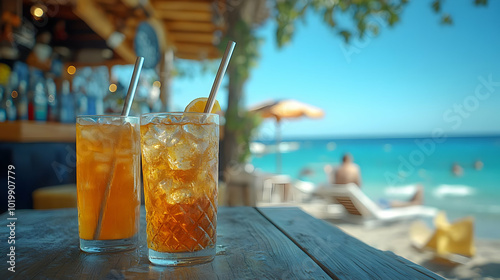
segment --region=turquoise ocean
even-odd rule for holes
[[[500,136],[483,137],[410,138],[372,139],[288,139],[280,142],[281,173],[290,175],[294,179],[303,179],[319,184],[325,183],[327,179],[323,169],[326,164],[339,165],[342,155],[347,152],[353,156],[355,162],[360,166],[362,177],[362,190],[375,201],[381,198],[394,199],[405,199],[411,195],[413,189],[408,186],[420,183],[425,187],[425,204],[445,211],[449,220],[453,221],[462,217],[471,216],[475,217],[475,233],[478,238],[487,239],[500,239]],[[257,141],[252,144],[253,149],[252,162],[255,168],[264,172],[277,173],[277,165],[276,143],[272,141]],[[463,173],[460,177],[453,174],[452,165],[456,163],[462,167]],[[304,167],[312,171],[306,176],[300,175]]]

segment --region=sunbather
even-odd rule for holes
[[[334,184],[343,184],[354,183],[360,187],[361,187],[361,180],[360,169],[358,165],[353,162],[353,157],[349,154],[344,154],[342,159],[342,163],[339,168],[335,169],[330,165],[325,165],[324,170],[327,176],[329,183]]]
[[[379,199],[379,204],[382,208],[386,208],[405,207],[415,205],[421,205],[423,204],[424,194],[424,190],[423,186],[417,184],[416,189],[414,194],[409,200],[405,201],[401,201],[395,200],[390,201],[386,199]]]
[[[360,169],[358,165],[353,162],[353,158],[349,153],[344,154],[342,159],[342,163],[339,168],[335,169],[330,165],[326,165],[324,169],[330,184],[346,184],[353,183],[361,188],[361,178]],[[403,207],[415,205],[422,205],[424,197],[424,191],[423,186],[419,185],[416,188],[415,193],[409,200],[405,201],[400,201],[396,200],[390,201],[386,199],[379,199],[379,204],[382,208],[386,208]]]

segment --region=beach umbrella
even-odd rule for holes
[[[279,147],[281,140],[281,121],[285,119],[290,119],[309,118],[318,119],[324,117],[324,111],[317,107],[292,99],[268,101],[256,105],[249,108],[249,111],[259,114],[262,118],[270,118],[276,120],[276,142],[277,172],[281,174],[281,155]]]

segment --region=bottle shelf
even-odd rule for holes
[[[14,121],[8,122],[0,122],[0,141],[3,142],[76,142],[76,128],[75,124],[67,124],[51,122],[23,121]]]

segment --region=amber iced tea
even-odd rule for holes
[[[218,162],[218,142],[219,138],[218,115],[198,113],[166,113],[164,114],[146,114],[141,117],[141,137],[143,174],[146,206],[147,236],[150,260],[155,264],[168,265],[184,265],[210,261],[215,256],[217,201]]]
[[[140,206],[140,170],[139,119],[131,117],[105,116],[83,116],[77,118],[77,184],[80,244],[82,250],[90,252],[116,251],[135,247],[139,228]],[[99,231],[98,226],[100,210],[104,206]],[[105,192],[109,184],[109,193]]]

